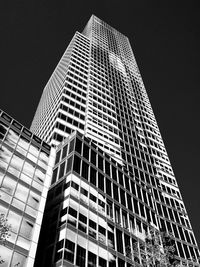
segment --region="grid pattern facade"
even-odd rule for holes
[[[5,244],[0,243],[0,247],[1,265],[2,267],[15,266],[33,266],[44,209],[48,187],[50,182],[50,174],[47,174],[47,167],[49,162],[50,146],[34,135],[27,129],[20,124],[5,113],[0,110],[0,214],[3,214],[7,220],[8,225],[10,225],[9,234]]]
[[[36,266],[81,266],[124,267],[136,266],[140,266],[140,259],[134,256],[133,249],[137,244],[138,248],[142,247],[146,234],[150,229],[163,230],[167,231],[166,228],[160,228],[158,221],[159,219],[169,227],[174,236],[175,254],[177,260],[182,260],[186,265],[190,263],[193,266],[199,266],[197,261],[198,251],[195,240],[188,221],[188,225],[172,221],[168,214],[163,215],[163,219],[158,217],[156,206],[157,204],[153,193],[155,188],[150,189],[152,186],[150,181],[145,185],[136,177],[132,179],[125,168],[97,146],[89,139],[79,133],[74,133],[61,144],[57,149],[55,165],[53,172],[52,184],[49,191],[48,196],[36,260]],[[175,207],[171,212],[178,221]],[[192,261],[188,259],[192,256],[196,258]],[[170,210],[166,208],[166,212]]]
[[[45,127],[37,134],[47,136],[47,141],[57,145],[66,137],[66,144],[71,139],[67,137],[76,129],[86,136],[80,141],[85,144],[86,140],[91,140],[91,147],[97,146],[96,150],[97,156],[91,156],[83,150],[82,154],[75,149],[74,155],[56,164],[53,176],[52,188],[49,193],[51,196],[47,202],[46,218],[51,218],[52,206],[56,209],[52,222],[51,231],[55,232],[53,237],[45,245],[52,258],[43,260],[49,260],[48,264],[59,266],[104,266],[129,267],[132,261],[138,261],[126,255],[126,248],[137,242],[139,248],[145,237],[145,232],[153,228],[168,233],[172,233],[175,246],[175,254],[177,259],[187,265],[199,266],[198,262],[199,252],[187,213],[164,145],[145,89],[128,38],[95,16],[92,16],[82,33],[76,33],[70,45],[70,57],[66,65],[65,79],[61,82],[60,101],[57,106],[58,112],[54,119],[49,114],[46,119],[52,119],[52,128]],[[97,200],[100,191],[103,198],[98,199],[105,204],[104,216],[98,210],[92,217],[97,217],[91,223],[95,228],[96,241],[90,235],[90,208],[92,201],[96,203],[96,210],[100,209]],[[81,193],[81,188],[85,189],[89,198],[87,207],[80,203]],[[36,122],[40,120],[40,112],[37,111],[32,126],[35,132],[39,127]],[[101,158],[98,153],[102,154],[104,164],[99,168],[97,158]],[[38,108],[39,111],[47,100],[44,96]],[[57,215],[65,208],[64,215]],[[90,191],[93,192],[91,197],[97,201],[90,200]],[[76,197],[72,196],[72,192],[76,192]],[[56,71],[60,68],[58,63]],[[91,163],[96,158],[96,163]],[[53,74],[50,80],[55,78]],[[73,221],[70,226],[69,220]],[[73,149],[67,153],[72,153]],[[111,243],[110,238],[114,238]],[[80,255],[81,259],[77,259]]]
[[[84,134],[87,99],[87,87],[88,71],[89,59],[90,43],[84,36],[77,32],[74,36],[55,70],[44,89],[41,99],[36,112],[30,129],[41,138],[52,145],[58,145],[61,141],[75,130],[78,129]]]

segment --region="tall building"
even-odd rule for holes
[[[32,267],[34,263],[36,250],[38,242],[39,235],[46,199],[48,189],[51,179],[51,164],[52,160],[50,154],[50,146],[43,141],[7,114],[0,109],[0,210],[1,218],[7,219],[7,223],[10,227],[8,236],[6,242],[2,242],[2,224],[0,224],[0,264],[2,267],[15,266],[23,266]]]
[[[198,266],[199,251],[185,207],[145,89],[128,38],[98,18],[93,14],[82,33],[76,32],[45,88],[33,120],[31,130],[41,138],[53,146],[57,147],[57,153],[51,186],[49,192],[35,266],[106,266],[127,267],[132,266],[132,261],[141,263],[139,259],[133,257],[133,245],[140,247],[145,238],[145,233],[152,229],[172,233],[175,247],[175,255],[177,260],[189,266]],[[131,253],[127,253],[127,248],[131,249]]]

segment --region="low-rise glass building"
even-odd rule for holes
[[[1,267],[14,266],[33,266],[35,255],[43,214],[51,172],[50,153],[50,146],[43,141],[4,112],[0,110],[0,213],[10,226],[9,233],[7,240],[0,245],[0,254],[2,262]]]

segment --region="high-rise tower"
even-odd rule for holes
[[[198,261],[199,252],[184,204],[170,163],[147,95],[128,38],[95,16],[92,16],[82,33],[77,32],[70,43],[45,88],[31,127],[32,131],[47,142],[57,147],[57,157],[51,187],[49,193],[38,254],[38,266],[88,266],[106,266],[129,267],[135,259],[126,253],[127,248],[131,249],[136,242],[139,248],[145,237],[145,233],[151,229],[172,233],[175,246],[175,254],[178,260],[183,262],[187,265],[199,266]]]

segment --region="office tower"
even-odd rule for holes
[[[146,232],[153,230],[161,232],[172,233],[175,250],[174,254],[178,261],[193,266],[199,266],[198,261],[199,252],[184,204],[164,145],[132,51],[128,38],[95,16],[92,16],[82,33],[76,32],[45,88],[33,121],[31,129],[36,134],[57,148],[56,159],[51,186],[49,192],[35,266],[105,266],[128,267],[141,260],[133,256],[133,248],[136,244],[139,249],[145,239]]]
[[[47,193],[51,177],[50,166],[50,146],[48,145],[26,128],[12,118],[7,114],[0,110],[0,214],[4,216],[7,220],[7,224],[10,225],[9,234],[5,243],[0,242],[0,258],[2,267],[13,266],[33,266],[38,240]],[[1,233],[2,229],[0,228]]]

